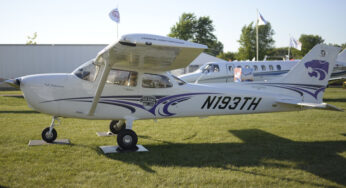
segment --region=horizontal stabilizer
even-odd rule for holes
[[[325,103],[311,103],[297,102],[297,100],[287,99],[279,99],[275,101],[278,103],[292,105],[303,107],[317,109],[329,110],[334,111],[343,111],[343,109],[341,109],[333,105],[332,105]]]
[[[336,107],[336,106],[325,103],[319,103],[321,104],[313,103],[298,103],[299,106],[308,107],[313,108],[326,110],[337,111],[343,111],[343,109]]]

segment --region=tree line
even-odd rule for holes
[[[198,17],[192,13],[183,13],[180,17],[178,22],[172,27],[168,36],[197,43],[208,45],[208,48],[205,52],[211,55],[227,60],[252,60],[256,55],[256,23],[252,22],[249,24],[242,27],[240,38],[238,41],[240,45],[237,52],[223,52],[223,45],[214,34],[215,29],[212,21],[209,16]],[[265,25],[258,26],[259,44],[259,58],[260,60],[265,58],[265,56],[270,59],[281,59],[287,55],[288,55],[288,47],[284,47],[278,48],[274,47],[275,42],[273,36],[275,33],[269,22]],[[302,45],[301,51],[291,47],[289,57],[293,59],[301,59],[307,53],[317,44],[324,43],[324,39],[320,35],[303,34],[298,38]],[[340,45],[336,44],[330,44],[333,45],[338,46],[344,49],[346,48],[346,42]]]

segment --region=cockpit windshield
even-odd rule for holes
[[[99,66],[95,64],[94,59],[91,60],[83,64],[74,71],[73,74],[77,76],[79,78],[88,81],[95,81],[99,70]]]

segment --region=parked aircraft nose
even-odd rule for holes
[[[11,79],[5,81],[5,83],[7,83],[9,85],[18,89],[20,88],[20,86],[22,78],[20,76],[19,78]]]

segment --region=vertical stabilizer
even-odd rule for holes
[[[300,91],[304,96],[304,102],[318,103],[322,103],[323,94],[336,62],[336,58],[340,49],[340,48],[323,44],[319,44],[312,48],[309,53],[305,55],[303,59],[293,67],[281,81],[282,83],[291,85],[290,87]]]

